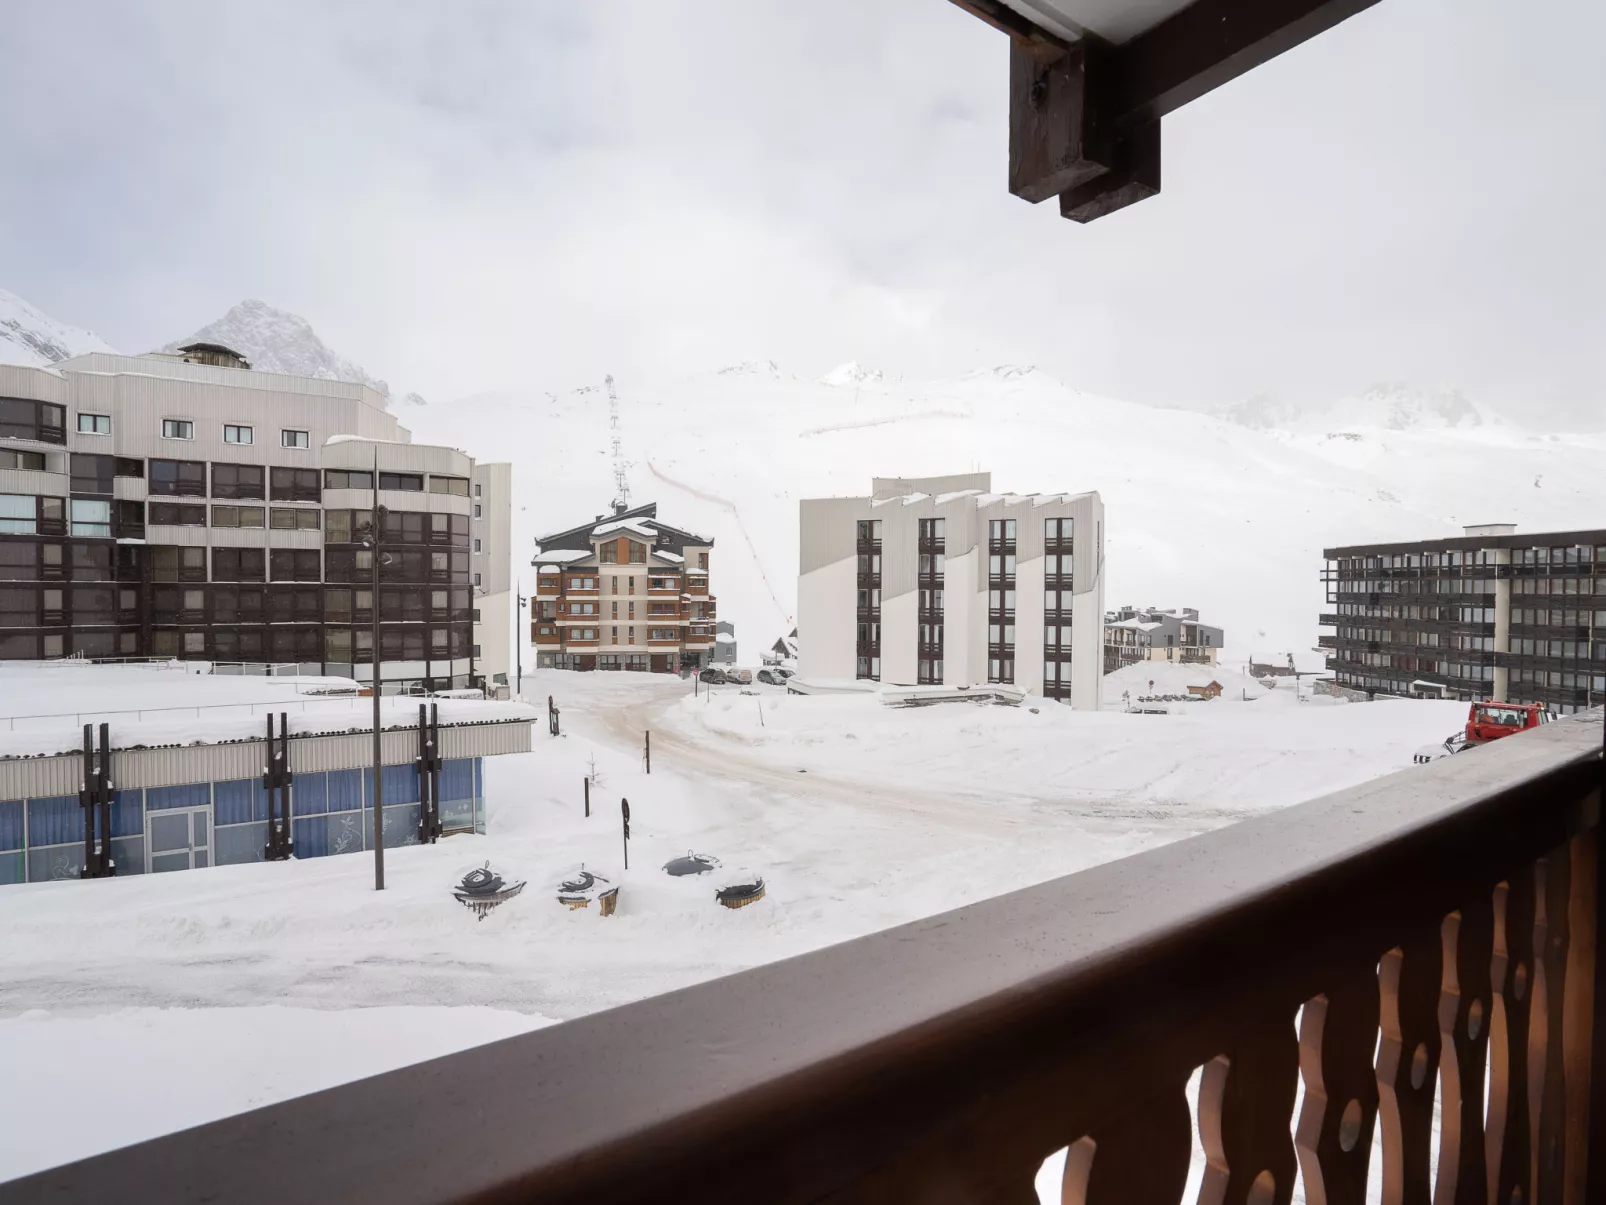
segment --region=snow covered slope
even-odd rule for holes
[[[48,366],[73,356],[93,352],[113,352],[112,348],[92,332],[56,321],[13,293],[0,288],[0,363],[39,367]]]
[[[1531,531],[1606,525],[1606,481],[1597,470],[1606,435],[1534,436],[1494,422],[1474,427],[1346,427],[1343,435],[1262,432],[1210,415],[1142,406],[1080,393],[1035,370],[1009,366],[943,381],[888,381],[856,365],[807,382],[764,363],[687,379],[656,382],[619,379],[622,439],[635,503],[656,500],[665,519],[717,538],[714,587],[749,659],[793,624],[799,498],[866,493],[871,477],[990,470],[1000,491],[1099,489],[1107,506],[1108,602],[1199,607],[1206,622],[1225,626],[1229,652],[1310,648],[1324,600],[1318,577],[1323,546],[1385,539],[1452,536],[1466,523],[1514,521]],[[573,525],[603,510],[612,494],[607,396],[593,384],[556,395],[536,388],[410,408],[408,420],[419,440],[447,442],[515,462],[515,567],[529,579],[528,552],[535,535]]]
[[[1484,413],[1455,388],[1420,390],[1399,383],[1373,385],[1359,395],[1313,406],[1286,402],[1262,393],[1219,410],[1221,417],[1252,429],[1321,434],[1372,427],[1400,430],[1471,428],[1504,421]]]
[[[365,383],[387,395],[390,389],[385,382],[369,377],[363,369],[327,347],[305,318],[279,309],[253,298],[234,305],[225,315],[188,336],[165,346],[168,351],[195,342],[217,342],[245,355],[258,370],[326,379]]]

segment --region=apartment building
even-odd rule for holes
[[[655,502],[632,508],[615,507],[611,514],[597,516],[592,522],[540,538],[532,564],[537,568],[537,588],[532,603],[531,635],[540,668],[669,672],[699,668],[709,663],[715,649],[717,600],[710,590],[710,557],[714,541],[659,521]]]
[[[805,680],[858,679],[905,685],[1012,684],[1085,710],[1098,708],[1103,650],[1103,506],[1098,494],[1006,494],[993,492],[989,473],[917,478],[874,479],[870,496],[805,500],[800,504],[799,673]]]
[[[366,385],[261,372],[226,347],[198,344],[178,352],[128,356],[94,353],[42,368],[0,365],[0,659],[162,657],[295,666],[305,672],[373,679],[372,509],[376,498],[384,513],[379,533],[380,682],[386,691],[491,684],[506,681],[508,636],[495,631],[497,595],[506,627],[511,550],[508,466],[480,464],[454,448],[414,444],[379,393]]]
[[[1374,695],[1406,695],[1544,703],[1560,714],[1599,704],[1606,695],[1606,529],[1520,535],[1513,524],[1468,526],[1461,538],[1327,548],[1323,578],[1331,611],[1320,615],[1320,624],[1335,631],[1319,638],[1337,687]]]
[[[1165,609],[1124,606],[1105,614],[1104,672],[1108,673],[1127,665],[1147,660],[1189,664],[1216,664],[1224,639],[1223,629],[1200,623],[1197,608]]]

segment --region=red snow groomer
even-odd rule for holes
[[[1483,700],[1471,704],[1465,726],[1440,743],[1419,749],[1413,759],[1416,764],[1425,764],[1552,721],[1553,717],[1542,703],[1512,703]]]
[[[1482,744],[1529,729],[1535,728],[1553,719],[1543,703],[1510,703],[1485,700],[1471,704],[1465,729],[1465,738],[1468,745]]]

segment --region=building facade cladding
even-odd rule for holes
[[[711,662],[716,644],[717,598],[711,591],[710,562],[714,540],[675,527],[656,518],[656,503],[603,515],[579,527],[542,537],[534,561],[538,580],[532,602],[531,637],[539,668],[673,672],[700,668]]]
[[[228,662],[297,664],[315,672],[372,680],[372,564],[359,530],[371,515],[376,457],[380,503],[389,510],[381,533],[380,678],[385,688],[468,686],[498,669],[475,655],[472,629],[475,560],[505,564],[511,557],[505,527],[473,553],[469,456],[453,449],[415,444],[369,386],[185,362],[177,356],[92,354],[45,369],[0,366],[0,659],[167,656]]]
[[[1336,684],[1372,695],[1423,695],[1540,703],[1563,715],[1599,704],[1606,695],[1606,529],[1525,535],[1504,526],[1469,529],[1465,537],[1418,542],[1340,547],[1324,551],[1327,611],[1319,619],[1334,634],[1321,637]]]
[[[799,673],[811,679],[861,678],[903,685],[1009,683],[1087,709],[1097,708],[1102,672],[1103,619],[1102,504],[1097,495],[1009,495],[992,493],[988,473],[921,479],[876,479],[868,497],[806,500],[800,504]]]

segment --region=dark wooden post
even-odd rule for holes
[[[650,730],[645,733],[644,751],[645,771],[650,776],[651,769]]]
[[[590,793],[591,781],[588,775],[583,779],[584,791],[584,814],[588,818],[590,814]]]
[[[630,810],[627,798],[621,800],[623,834],[623,847],[624,869],[628,870],[628,844],[630,836]]]
[[[1031,202],[1041,202],[1100,177],[1113,166],[1113,136],[1101,96],[1108,91],[1108,55],[1090,42],[1068,49],[1045,43],[1032,43],[1010,39],[1010,94],[1009,191]]]

